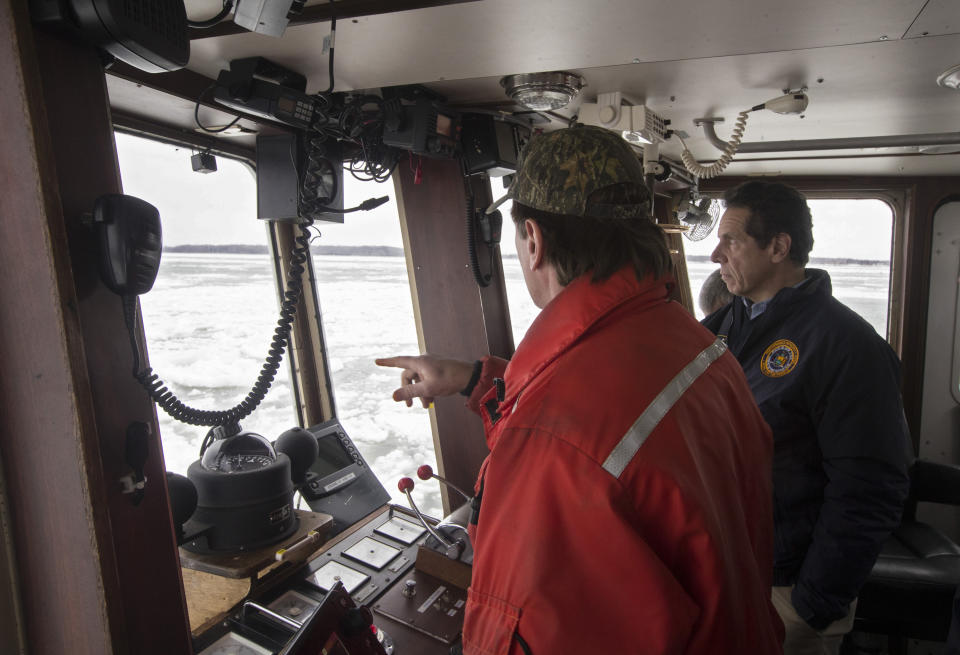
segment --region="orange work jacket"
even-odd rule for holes
[[[609,653],[780,653],[783,628],[770,601],[773,552],[771,472],[772,440],[737,361],[680,305],[667,299],[669,278],[639,280],[627,267],[600,284],[583,277],[572,282],[538,315],[510,362],[488,357],[468,405],[483,416],[489,449],[475,489],[481,497],[473,526],[474,566],[462,636],[466,655]]]

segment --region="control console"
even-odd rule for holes
[[[446,559],[427,545],[433,538],[412,512],[400,506],[389,505],[381,508],[359,525],[354,526],[326,544],[317,556],[285,581],[282,586],[256,595],[234,610],[226,620],[196,638],[194,646],[197,655],[232,653],[247,655],[279,655],[285,649],[330,594],[336,592],[348,597],[353,606],[371,609],[375,633],[386,654],[447,655],[460,640],[469,578],[453,579],[430,556]],[[344,650],[340,655],[368,655],[368,651]],[[438,524],[435,520],[428,519],[432,529]]]
[[[465,526],[471,505],[468,501],[442,522],[422,516],[409,493],[415,483],[404,477],[398,487],[407,494],[412,509],[386,504],[390,498],[336,419],[309,428],[309,433],[317,440],[319,455],[297,487],[313,511],[333,516],[333,536],[304,564],[289,563],[289,572],[253,585],[253,591],[220,622],[196,637],[193,650],[200,655],[314,655],[320,652],[336,655],[446,655],[459,646],[471,574],[472,546]],[[417,472],[421,480],[435,479],[456,489],[424,464]],[[276,553],[278,561],[284,562],[282,549]]]

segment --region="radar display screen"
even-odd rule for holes
[[[335,473],[353,464],[354,460],[344,447],[336,432],[317,439],[320,454],[309,470],[322,477]]]

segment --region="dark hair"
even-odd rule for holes
[[[672,265],[663,232],[653,221],[643,218],[598,218],[557,214],[531,208],[515,201],[510,213],[523,238],[527,238],[520,226],[525,219],[533,219],[539,226],[544,238],[544,258],[556,268],[559,283],[565,286],[581,275],[592,272],[592,282],[601,282],[626,265],[631,264],[639,281],[650,271],[657,279],[670,270]]]
[[[743,183],[725,192],[724,197],[726,207],[747,209],[750,215],[745,227],[746,233],[755,239],[761,248],[766,247],[777,234],[786,233],[791,237],[790,259],[801,266],[806,265],[813,245],[812,225],[811,214],[805,197],[795,189],[782,183],[757,180]]]
[[[712,272],[705,280],[700,292],[698,300],[700,308],[707,316],[732,301],[735,296],[730,292],[722,278],[720,268]]]

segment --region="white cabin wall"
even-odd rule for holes
[[[925,362],[921,422],[921,432],[918,436],[920,458],[943,463],[960,464],[960,331],[960,229],[960,202],[954,201],[941,206],[934,216]],[[960,508],[942,505],[920,504],[917,518],[930,523],[946,533],[955,541],[960,541]]]

